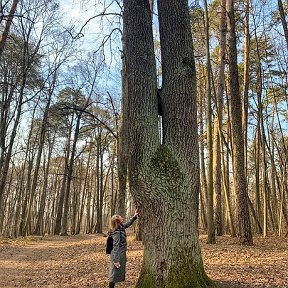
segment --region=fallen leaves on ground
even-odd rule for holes
[[[34,237],[15,241],[7,240],[0,240],[0,287],[6,288],[15,287],[68,287],[75,288],[88,287],[103,288],[108,287],[107,282],[109,256],[105,254],[105,244],[106,238],[102,235],[79,235],[75,236],[56,236]],[[200,240],[205,269],[209,277],[216,281],[220,288],[258,288],[262,287],[277,288],[288,288],[288,243],[287,238],[268,237],[264,239],[259,237],[254,239],[254,246],[242,246],[237,243],[237,239],[227,236],[217,237],[217,244],[210,245],[205,243],[207,236],[201,236]],[[117,287],[134,288],[141,265],[143,248],[141,242],[133,241],[133,235],[128,236],[128,257],[126,279],[125,283],[119,283]]]

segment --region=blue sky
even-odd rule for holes
[[[67,26],[73,26],[75,36],[79,32],[81,28],[90,18],[103,12],[110,13],[119,13],[119,8],[113,0],[105,1],[97,1],[99,0],[92,1],[60,0],[60,11],[62,11],[64,15],[63,21],[63,25]],[[87,24],[83,30],[83,36],[77,42],[77,46],[81,51],[83,55],[97,51],[103,41],[116,26],[117,24],[119,27],[119,17],[113,16],[108,16],[104,18],[98,17],[93,19]],[[114,93],[120,93],[121,86],[120,79],[121,60],[120,56],[121,44],[119,34],[119,32],[114,32],[112,41],[108,41],[104,49],[106,68],[105,76],[103,75],[100,85],[105,92],[108,90]],[[108,5],[109,9],[105,10]]]

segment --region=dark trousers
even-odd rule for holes
[[[115,283],[111,282],[109,282],[109,288],[114,288],[115,287]]]

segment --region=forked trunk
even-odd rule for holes
[[[160,144],[160,138],[158,132],[157,97],[156,68],[154,55],[151,16],[149,0],[125,0],[123,17],[124,29],[124,52],[126,59],[126,89],[127,100],[129,157],[128,166],[130,190],[139,208],[144,225],[143,231],[144,255],[142,269],[136,287],[174,287],[206,287],[211,283],[204,271],[198,238],[199,164],[198,151],[195,69],[189,17],[188,4],[186,0],[176,1],[168,0],[158,1],[163,79],[162,91],[163,133],[163,144]]]

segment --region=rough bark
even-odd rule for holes
[[[130,190],[140,208],[144,224],[143,238],[144,250],[142,269],[136,287],[183,287],[184,282],[186,286],[197,287],[207,287],[210,282],[204,271],[198,239],[198,211],[199,177],[198,140],[197,134],[195,66],[193,57],[192,42],[187,1],[158,1],[158,11],[160,23],[160,32],[163,79],[162,91],[163,101],[163,144],[160,145],[158,129],[156,67],[154,58],[151,13],[148,0],[125,0],[123,17],[124,29],[124,50],[126,57],[127,76],[128,118],[129,128],[128,139],[130,156],[128,164]]]
[[[242,127],[241,99],[240,95],[239,86],[237,59],[236,36],[235,27],[234,4],[234,0],[227,0],[226,7],[228,15],[227,19],[228,37],[228,42],[227,40],[228,47],[227,52],[229,64],[229,87],[231,106],[231,119],[233,151],[233,175],[234,187],[237,194],[237,208],[239,227],[239,233],[240,243],[246,245],[252,245],[253,241],[250,222],[248,199],[247,185],[244,166],[244,145]]]
[[[223,235],[222,210],[222,201],[221,168],[221,142],[222,121],[223,97],[225,85],[225,62],[226,52],[225,54],[226,46],[226,13],[225,9],[226,5],[226,0],[221,0],[220,14],[219,29],[220,33],[219,42],[219,59],[217,81],[217,88],[216,99],[217,113],[215,117],[214,126],[213,155],[213,170],[214,174],[213,179],[213,183],[215,194],[215,224],[216,234],[219,236]],[[227,201],[227,207],[231,208],[229,204],[229,207]]]

